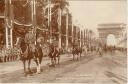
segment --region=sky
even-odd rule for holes
[[[69,0],[69,6],[70,4],[69,9],[71,14],[72,13],[74,21],[75,24],[83,26],[83,28],[90,29],[94,31],[95,32],[97,32],[97,27],[98,24],[107,23],[126,23],[126,1],[122,0],[118,0],[116,1],[112,0],[106,1],[107,0],[102,1],[98,0],[99,1],[93,0],[95,1],[91,0],[90,1],[88,0],[82,0],[84,1],[80,0],[79,1],[77,0]],[[97,35],[99,33],[96,33],[96,34]]]

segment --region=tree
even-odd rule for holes
[[[3,44],[5,40],[4,37],[5,39],[5,34],[4,36],[5,32],[4,27],[4,18],[0,18],[0,44]],[[5,3],[4,5],[4,0],[0,0],[0,16],[4,16],[4,12],[5,6],[4,8]]]
[[[17,36],[24,37],[29,28],[31,28],[32,21],[31,16],[32,18],[31,2],[33,0],[22,0],[24,1],[20,0],[18,1],[16,0],[12,0],[12,4],[14,9],[13,8],[14,12],[13,11],[14,15],[14,26],[13,33],[14,31],[13,35],[15,40]],[[48,5],[47,0],[36,0],[36,26],[38,30],[39,28],[39,32],[40,31],[44,29],[47,29],[48,28],[48,24],[47,20],[48,22],[47,13],[48,12],[47,5]],[[53,9],[52,7],[52,12],[58,9],[59,8],[61,8],[62,11],[68,4],[66,1],[67,0],[51,0],[52,4],[54,4]],[[52,23],[54,27],[55,25],[56,24],[57,26],[57,19],[56,17],[58,16],[58,12],[56,11],[53,15],[52,17],[53,21]],[[4,0],[0,0],[0,3],[5,3],[4,2]],[[4,5],[1,7],[0,8],[3,10],[4,10]],[[57,27],[55,27],[56,29],[54,30],[58,31],[57,28]],[[1,6],[1,4],[0,5]]]

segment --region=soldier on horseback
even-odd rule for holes
[[[28,62],[28,69],[29,73],[32,73],[30,67],[31,61],[33,58],[37,65],[37,73],[40,73],[41,67],[41,63],[43,55],[41,47],[40,48],[39,43],[36,43],[35,45],[36,39],[36,37],[34,33],[30,30],[29,31],[25,36],[26,37],[21,39],[20,47],[22,52],[21,51],[21,55],[20,58],[22,62],[23,62],[25,75],[26,75],[26,62]]]
[[[59,50],[57,45],[55,44],[57,44],[55,40],[53,39],[52,40],[54,41],[50,44],[49,48],[50,46],[50,52],[48,56],[51,58],[51,65],[54,66],[56,65],[56,61],[58,58],[58,63],[59,65],[60,55],[60,50]]]

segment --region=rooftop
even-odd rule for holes
[[[108,23],[104,24],[98,24],[98,29],[97,27],[98,30],[101,29],[99,30],[104,29],[119,29],[126,28],[126,24],[122,23]]]
[[[106,23],[102,24],[98,24],[98,26],[120,26],[121,25],[126,26],[126,24],[122,23]]]

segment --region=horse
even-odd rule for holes
[[[78,51],[79,54],[81,59],[81,55],[83,51],[81,46],[80,48],[79,46]]]
[[[31,60],[34,59],[35,63],[37,64],[37,68],[36,73],[40,73],[41,71],[41,66],[40,66],[42,61],[43,55],[43,53],[41,49],[40,45],[37,44],[37,45],[25,43],[25,40],[23,39],[21,39],[20,48],[21,48],[21,52],[20,59],[23,63],[24,68],[24,72],[25,76],[28,74],[26,68],[26,61],[28,64],[28,72],[30,73],[34,73],[31,71],[30,64],[31,64]]]
[[[79,60],[78,56],[79,57],[81,57],[81,50],[77,49],[79,48],[73,47],[72,51],[73,57],[73,61],[75,58],[75,56],[77,56],[77,60]]]
[[[50,51],[48,56],[50,57],[52,66],[55,66],[57,64],[60,64],[60,50],[55,47],[56,46],[50,45]],[[57,62],[58,60],[58,63]]]
[[[40,73],[41,71],[41,64],[43,56],[42,47],[41,49],[41,44],[38,44],[37,42],[36,49],[36,53],[35,51],[36,55],[35,53],[35,59],[34,59],[37,65],[37,73]]]

